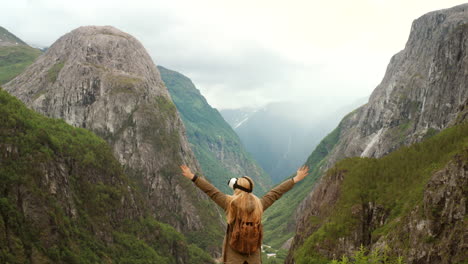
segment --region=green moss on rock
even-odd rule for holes
[[[55,64],[48,70],[47,75],[47,79],[50,83],[54,83],[57,79],[58,76],[60,72],[64,66],[65,65],[64,62],[59,62]]]

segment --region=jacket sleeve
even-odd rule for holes
[[[228,198],[227,195],[218,190],[218,189],[206,180],[203,178],[197,175],[195,179],[194,180],[195,185],[204,192],[217,204],[226,211]]]
[[[261,201],[263,208],[264,211],[268,208],[285,193],[291,189],[292,189],[295,183],[294,183],[293,179],[290,179],[285,181],[271,190],[261,198]]]

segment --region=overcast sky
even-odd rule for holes
[[[141,41],[151,55],[155,63],[180,72],[192,79],[211,105],[219,109],[260,106],[270,102],[302,100],[321,97],[336,98],[337,102],[352,101],[356,98],[368,96],[381,80],[391,56],[404,48],[413,20],[430,11],[451,7],[464,2],[453,0],[358,0],[310,1],[216,0],[194,0],[188,1],[166,0],[72,0],[2,0],[2,14],[0,24],[28,43],[48,47],[61,36],[77,27],[85,25],[112,25],[134,36]]]

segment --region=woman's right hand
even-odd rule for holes
[[[181,165],[180,167],[182,170],[182,175],[188,179],[191,180],[193,179],[194,175],[191,171],[189,167],[185,165]]]
[[[303,166],[297,170],[297,174],[296,175],[293,179],[295,183],[296,183],[304,179],[309,173],[309,167],[305,165]]]

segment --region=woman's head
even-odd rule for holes
[[[228,223],[233,223],[235,219],[243,219],[244,221],[257,222],[261,221],[263,211],[261,203],[259,198],[252,193],[246,191],[252,191],[254,187],[254,183],[252,179],[247,176],[241,177],[243,178],[238,178],[236,184],[242,188],[234,188],[234,195],[232,196],[227,208],[227,219]]]
[[[253,181],[250,177],[246,176],[245,176],[241,178],[231,178],[228,182],[228,186],[232,188],[235,192],[239,193],[239,191],[244,191],[250,193],[253,191],[254,185]]]

